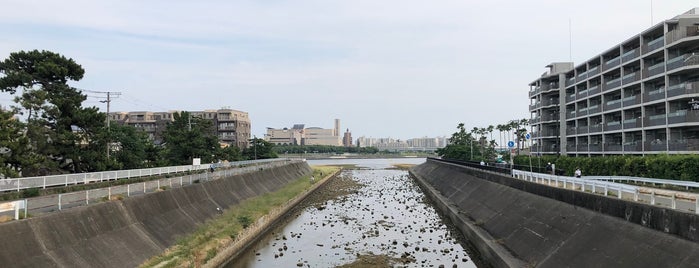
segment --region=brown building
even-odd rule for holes
[[[216,133],[222,143],[230,145],[234,145],[241,148],[248,148],[251,131],[251,125],[248,113],[236,110],[228,109],[218,109],[220,110],[189,111],[192,116],[198,117],[203,119],[212,120],[216,129]],[[173,122],[174,114],[181,111],[156,112],[140,111],[134,112],[113,112],[109,114],[110,120],[119,124],[132,126],[142,130],[157,144],[162,143],[162,133],[165,129],[168,122]]]
[[[343,146],[348,147],[352,147],[352,138],[351,133],[348,128],[344,134],[343,139]]]

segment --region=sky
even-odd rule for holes
[[[468,129],[505,123],[513,119],[529,118],[528,84],[537,79],[551,62],[572,61],[577,65],[628,39],[653,25],[699,6],[696,1],[604,0],[569,1],[551,0],[504,1],[408,0],[293,0],[205,1],[158,0],[74,1],[0,0],[0,61],[13,52],[24,50],[49,50],[73,59],[86,70],[84,79],[69,84],[82,90],[121,92],[111,103],[110,111],[144,111],[199,110],[229,108],[248,112],[252,122],[252,134],[262,138],[267,127],[282,128],[298,124],[332,129],[335,118],[341,119],[342,130],[349,129],[354,137],[389,137],[401,139],[448,136],[463,122]],[[107,110],[99,94],[90,93],[85,105]],[[12,96],[0,92],[0,105],[10,105]]]

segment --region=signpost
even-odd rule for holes
[[[513,155],[515,151],[514,148],[515,144],[514,141],[508,141],[507,145],[510,149],[510,157],[511,171],[513,168]]]

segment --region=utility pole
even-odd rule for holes
[[[112,96],[117,96],[117,97],[121,95],[121,92],[101,91],[96,91],[80,89],[82,91],[88,92],[91,93],[106,94],[106,100],[100,101],[102,103],[106,103],[107,105],[106,116],[106,123],[108,135],[107,136],[107,143],[106,154],[108,160],[110,157],[110,150],[111,142],[109,137],[110,129],[110,120],[109,116],[110,110],[110,104],[112,100]]]

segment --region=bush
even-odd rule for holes
[[[246,228],[252,224],[252,220],[249,216],[241,215],[243,216],[238,216],[237,220],[241,225],[244,228]]]
[[[30,189],[25,189],[21,191],[21,197],[24,198],[34,197],[39,196],[39,188],[28,188]]]

